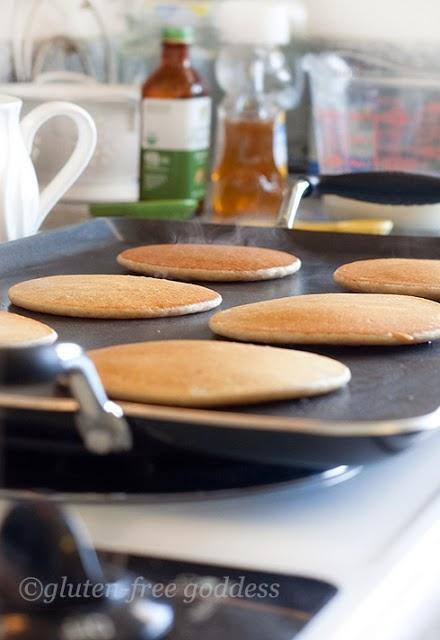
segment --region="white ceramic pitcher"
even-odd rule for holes
[[[20,122],[21,100],[10,96],[0,95],[0,241],[12,240],[28,236],[37,232],[49,212],[70,188],[88,165],[96,147],[97,135],[94,121],[84,109],[71,103],[61,102],[46,103],[36,108]],[[39,128],[48,120],[57,116],[67,116],[75,122],[78,132],[78,141],[72,156],[51,182],[40,194],[36,174],[30,156],[34,139]]]

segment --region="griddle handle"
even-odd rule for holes
[[[0,386],[6,387],[39,384],[44,384],[52,382],[62,373],[64,365],[58,356],[55,346],[37,346],[36,347],[16,348],[6,348],[0,349]]]
[[[314,188],[310,178],[306,177],[296,179],[291,188],[286,194],[280,209],[276,225],[277,227],[287,229],[293,229],[298,211],[303,197],[311,194]]]
[[[307,176],[297,176],[294,181],[283,202],[278,217],[277,226],[281,228],[293,229],[298,211],[303,198],[313,195],[318,196],[333,195],[349,199],[377,204],[411,206],[435,204],[440,204],[440,178],[435,176],[398,172],[363,172],[335,175]]]
[[[59,357],[63,362],[63,373],[66,379],[67,385],[79,404],[79,411],[76,417],[76,423],[81,436],[87,449],[94,454],[105,455],[116,452],[129,451],[132,447],[132,437],[130,428],[119,405],[109,400],[94,365],[77,344],[58,344],[56,348]]]
[[[440,178],[433,176],[400,172],[362,172],[337,175],[324,175],[317,177],[307,177],[310,187],[309,193],[313,193],[320,196],[325,195],[333,195],[365,202],[388,205],[401,205],[408,206],[436,204],[440,203]]]
[[[76,418],[76,423],[85,447],[92,453],[101,455],[130,450],[132,446],[132,437],[130,428],[124,417],[121,407],[108,399],[98,374],[93,364],[85,355],[77,344],[61,343],[56,345],[22,348],[0,349],[0,386],[19,386],[52,383],[63,377],[66,385],[80,405]]]

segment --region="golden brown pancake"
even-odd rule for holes
[[[434,300],[440,300],[440,260],[416,259],[390,258],[386,259],[375,259],[358,261],[343,265],[334,272],[334,281],[350,291],[380,293],[391,293],[417,296]]]
[[[219,335],[237,340],[259,342],[270,344],[327,344],[350,345],[389,345],[422,343],[440,338],[440,303],[410,296],[365,294],[331,294],[312,294],[266,301],[237,307],[215,314],[210,321],[210,329]]]
[[[21,347],[41,345],[54,343],[57,339],[57,333],[47,325],[26,317],[4,311],[0,311],[0,347]]]
[[[205,311],[218,306],[222,300],[220,294],[205,287],[165,280],[135,276],[111,275],[68,275],[40,278],[20,283],[9,289],[9,298],[13,304],[33,311],[64,316],[87,318],[121,319],[150,318],[169,316],[177,316]]]
[[[294,273],[300,269],[301,261],[296,257],[285,252],[264,248],[241,246],[196,244],[164,244],[144,246],[127,250],[118,255],[118,263],[132,271],[158,277],[168,277],[180,280],[193,281],[255,281],[281,278]]]
[[[173,340],[122,345],[91,351],[89,355],[95,364],[109,395],[115,399],[172,406],[204,407],[249,404],[324,394],[344,386],[350,379],[350,371],[345,365],[333,359],[299,351],[218,341],[181,341]]]

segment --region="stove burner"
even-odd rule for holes
[[[82,529],[54,505],[34,500],[21,502],[10,509],[0,527],[0,591],[1,611],[0,624],[4,640],[39,640],[43,638],[70,640],[161,640],[170,630],[174,622],[173,604],[137,593],[129,600],[124,596],[126,583],[132,580],[131,575],[114,566],[104,568]],[[105,585],[113,586],[107,593]]]
[[[198,564],[180,561],[101,552],[103,562],[110,562],[134,576],[145,579],[155,585],[173,586],[171,601],[174,610],[175,622],[166,640],[223,640],[227,638],[231,640],[290,640],[297,637],[315,616],[330,602],[337,592],[336,586],[323,581],[299,576],[283,575],[230,567]]]

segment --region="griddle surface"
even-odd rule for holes
[[[168,339],[215,339],[208,327],[209,317],[218,310],[242,304],[306,293],[335,292],[342,290],[332,281],[333,271],[343,263],[359,259],[379,257],[407,257],[440,258],[440,241],[434,238],[396,237],[379,237],[339,234],[331,234],[250,227],[238,228],[189,222],[163,222],[122,219],[102,219],[0,246],[0,307],[46,322],[58,332],[62,341],[74,341],[89,349],[127,342]],[[253,245],[284,250],[298,255],[303,260],[303,268],[298,274],[279,280],[259,283],[203,284],[217,290],[224,298],[223,306],[211,312],[184,317],[137,321],[78,320],[28,312],[9,306],[7,291],[12,284],[29,279],[48,275],[84,273],[127,273],[116,262],[116,256],[124,249],[142,244],[168,242],[200,242]],[[310,350],[339,359],[352,369],[353,378],[348,387],[336,393],[318,398],[238,409],[242,412],[286,416],[317,417],[328,419],[379,419],[412,417],[433,411],[440,403],[438,372],[440,368],[440,342],[426,345],[376,348],[367,347],[315,348]],[[38,395],[52,393],[52,389],[38,389]]]

